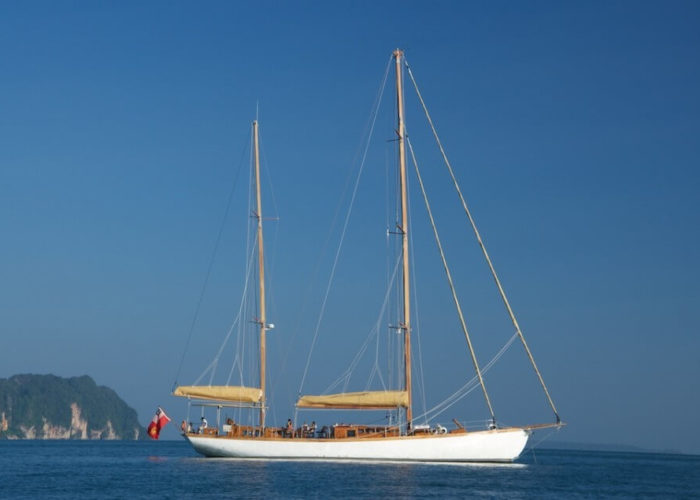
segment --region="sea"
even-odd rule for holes
[[[260,461],[202,458],[183,441],[128,442],[124,441],[30,441],[0,441],[0,499],[138,499],[299,498],[508,498],[700,498],[700,456],[694,455],[557,450],[539,449],[526,451],[516,464],[456,464],[336,462]]]

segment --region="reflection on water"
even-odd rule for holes
[[[497,490],[485,486],[503,483],[506,476],[525,471],[531,466],[521,463],[403,462],[383,462],[364,460],[277,460],[189,457],[180,460],[181,465],[197,477],[205,477],[209,487],[220,487],[227,491],[227,485],[235,484],[239,492],[246,492],[246,496],[268,496],[303,497],[314,496],[322,492],[323,496],[338,497],[364,496],[373,498],[392,497],[434,496],[439,497],[462,496],[466,488],[474,488],[488,496],[497,495]]]
[[[254,463],[254,462],[271,463],[277,462],[282,463],[304,463],[327,464],[352,464],[378,466],[385,465],[404,465],[408,466],[413,465],[466,467],[469,468],[475,467],[494,468],[508,468],[513,469],[526,468],[529,464],[522,463],[500,462],[460,462],[442,461],[438,462],[432,461],[407,461],[348,459],[309,459],[305,458],[295,459],[231,458],[210,458],[199,457],[195,458],[189,458],[185,460],[216,462],[216,461],[227,462]]]
[[[526,455],[516,464],[478,463],[383,463],[367,461],[275,461],[228,459],[208,459],[195,455],[186,443],[42,442],[0,442],[0,497],[69,499],[78,498],[196,498],[200,500],[219,498],[380,498],[420,498],[473,497],[503,498],[636,497],[674,498],[700,491],[700,457],[675,455],[584,452],[540,450],[537,457]]]

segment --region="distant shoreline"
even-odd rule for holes
[[[535,447],[534,450],[541,449],[577,451],[587,451],[618,452],[647,453],[685,455],[692,456],[696,456],[699,454],[683,452],[673,449],[667,449],[661,450],[644,448],[632,445],[616,444],[588,443],[561,441],[544,441]],[[529,445],[524,452],[534,449]]]

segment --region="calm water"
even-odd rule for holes
[[[132,442],[0,441],[0,498],[51,498],[55,499],[92,498],[196,498],[379,498],[454,498],[475,497],[498,498],[645,497],[668,498],[700,498],[700,456],[653,454],[538,450],[524,455],[519,464],[489,465],[371,464],[244,461],[200,458],[183,442]]]

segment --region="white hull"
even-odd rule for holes
[[[185,436],[197,452],[208,457],[247,458],[265,459],[338,460],[409,461],[446,462],[511,462],[519,457],[529,438],[529,431],[519,428],[510,428],[455,434],[367,439],[275,439],[215,437],[194,435]]]

